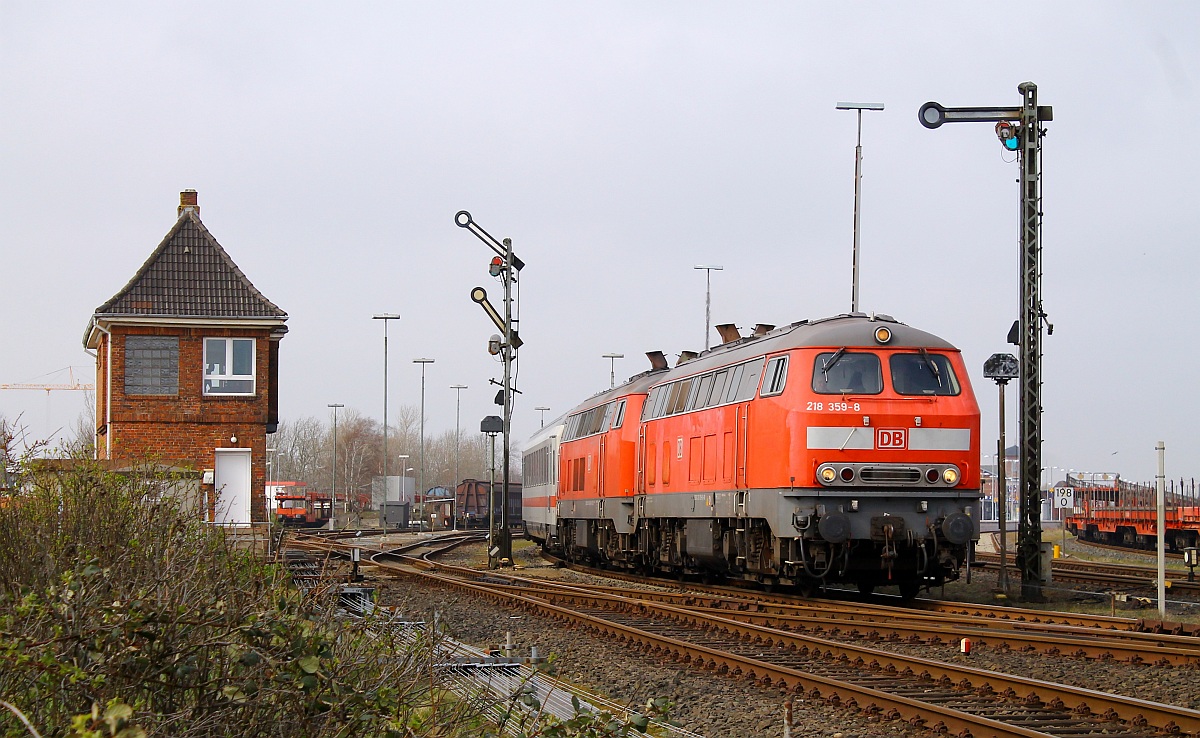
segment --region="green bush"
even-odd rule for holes
[[[200,523],[175,494],[178,481],[151,466],[116,474],[88,460],[41,461],[14,455],[5,438],[0,438],[0,455],[7,488],[0,491],[0,704],[0,735],[105,738],[241,736],[488,736],[496,730],[482,718],[489,706],[452,694],[441,684],[432,657],[434,642],[405,643],[381,624],[340,618],[321,591],[306,595],[292,588],[286,572],[233,545],[222,529]],[[521,731],[527,736],[619,736],[641,726],[637,717],[630,721],[581,713],[572,720],[530,724]]]
[[[123,705],[131,712],[119,719],[122,729],[137,727],[152,735],[189,736],[245,735],[316,736],[453,735],[440,726],[469,724],[477,720],[465,703],[445,697],[422,649],[392,642],[388,632],[336,617],[319,594],[305,596],[290,587],[287,573],[232,545],[221,530],[194,520],[171,491],[174,480],[147,468],[116,475],[89,461],[36,462],[25,459],[9,466],[14,483],[8,503],[0,509],[0,697],[15,706],[44,735],[83,735],[117,725],[110,708]],[[27,729],[12,714],[3,713],[0,733],[25,736]]]

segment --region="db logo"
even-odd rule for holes
[[[887,429],[881,428],[877,430],[876,445],[877,449],[896,449],[901,450],[906,449],[906,439],[907,435],[905,429]]]

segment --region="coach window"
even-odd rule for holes
[[[253,395],[255,391],[255,338],[205,338],[204,343],[204,374],[203,391],[205,395]]]
[[[732,369],[729,378],[725,395],[722,402],[731,402],[733,401],[740,383],[742,375],[744,371],[745,365],[738,365]]]
[[[729,372],[728,370],[723,370],[716,373],[713,378],[712,387],[706,405],[711,406],[720,404],[724,395]]]
[[[686,390],[682,381],[675,382],[671,385],[668,399],[663,408],[662,415],[667,416],[671,415],[679,411],[686,400]]]
[[[702,376],[697,384],[697,388],[693,393],[693,398],[690,400],[688,408],[690,410],[702,408],[706,406],[713,379],[713,374],[707,374]]]
[[[625,411],[626,400],[622,399],[617,404],[615,413],[611,428],[616,429],[621,427],[623,423],[623,419]]]
[[[644,403],[641,415],[641,421],[651,420],[654,416],[653,412],[654,406],[657,401],[662,389],[661,387],[657,387],[650,390]]]
[[[958,395],[961,389],[948,359],[945,355],[922,353],[902,353],[892,355],[889,360],[893,387],[899,395]]]
[[[878,355],[867,353],[852,353],[842,349],[831,352],[824,352],[817,355],[813,368],[812,387],[814,392],[822,394],[879,394],[882,390],[882,371]]]
[[[702,392],[705,377],[699,377],[687,380],[690,385],[690,390],[687,397],[685,406],[682,411],[687,412],[703,407]]]
[[[767,362],[762,389],[759,395],[763,397],[778,395],[783,392],[786,382],[788,361],[786,356],[779,356],[771,359]]]
[[[665,413],[665,409],[667,406],[675,384],[669,384],[661,387],[661,391],[657,401],[656,401],[652,417],[657,418],[662,417]]]
[[[741,379],[736,394],[732,399],[738,402],[752,398],[758,390],[759,380],[762,374],[762,370],[765,362],[765,358],[759,358],[744,364],[745,369],[742,373]]]

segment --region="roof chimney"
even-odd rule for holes
[[[645,353],[652,364],[652,371],[667,369],[668,365],[664,354],[660,351],[653,351]]]
[[[775,328],[775,326],[771,324],[757,324],[754,329],[753,335],[760,338]]]
[[[678,366],[693,360],[698,356],[698,353],[694,351],[685,350],[680,352],[680,357],[676,364]]]
[[[738,340],[742,337],[735,324],[720,324],[715,327],[721,339],[723,344]]]
[[[186,189],[180,192],[180,204],[178,210],[178,215],[182,216],[186,210],[193,210],[198,216],[200,211],[198,204],[198,192],[194,189]]]

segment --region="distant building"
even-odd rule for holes
[[[209,521],[236,526],[266,523],[266,435],[278,429],[278,343],[286,333],[287,314],[259,292],[202,223],[195,190],[181,192],[176,224],[126,285],[93,313],[83,342],[96,356],[96,457],[102,460],[152,461],[199,472]]]

